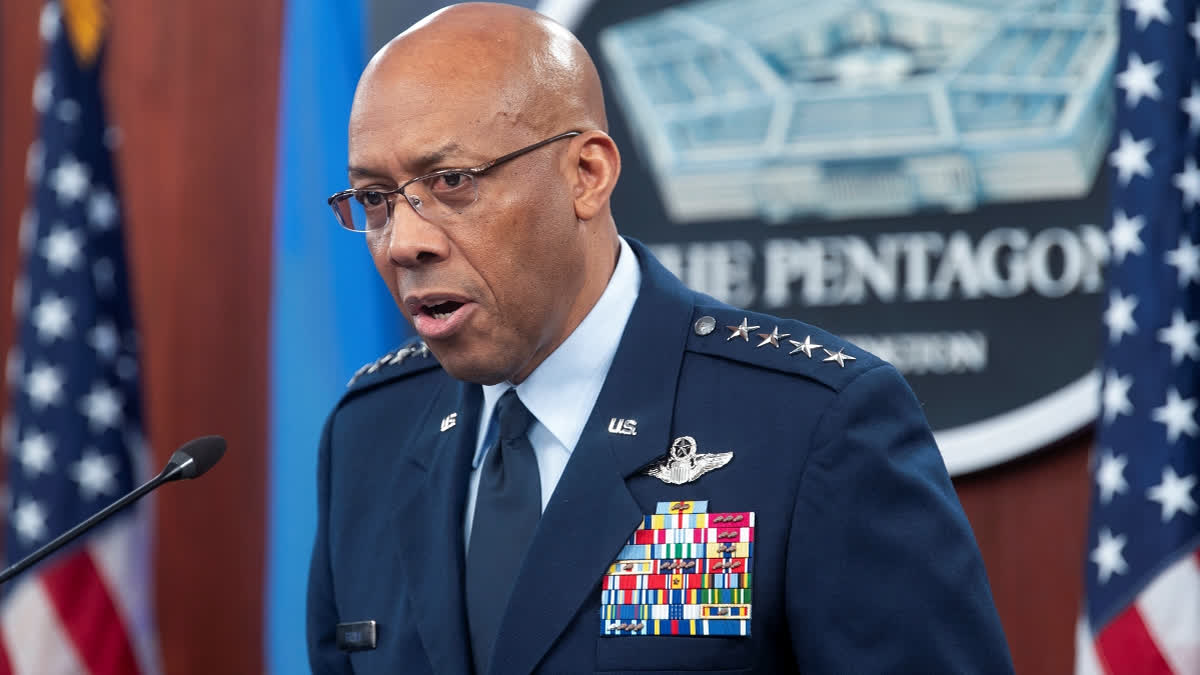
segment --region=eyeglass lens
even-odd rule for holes
[[[433,222],[440,222],[445,218],[458,213],[476,201],[478,193],[475,177],[466,172],[451,172],[427,177],[405,186],[404,193],[413,209],[422,217]],[[399,195],[373,191],[363,191],[345,197],[337,202],[337,214],[342,225],[348,229],[359,231],[381,229],[387,224],[389,213],[389,202],[398,199]]]

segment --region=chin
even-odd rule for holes
[[[463,355],[439,354],[437,349],[433,349],[434,354],[445,371],[452,377],[458,380],[483,385],[490,385],[499,383],[508,379],[508,375],[493,363],[485,363]]]

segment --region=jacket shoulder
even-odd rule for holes
[[[836,391],[840,391],[860,374],[884,363],[880,358],[846,340],[815,326],[796,320],[742,310],[710,300],[695,304],[687,342],[688,351],[804,377],[818,382]]]
[[[365,391],[380,385],[409,377],[434,369],[441,369],[440,364],[424,342],[415,337],[407,340],[397,348],[366,364],[359,368],[348,382],[344,398],[356,393]]]

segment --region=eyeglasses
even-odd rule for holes
[[[460,213],[478,199],[477,178],[494,167],[556,141],[580,135],[582,131],[575,130],[556,135],[472,168],[444,169],[410,179],[392,190],[350,189],[333,194],[328,200],[340,225],[345,229],[357,232],[373,231],[385,228],[391,221],[397,196],[402,196],[418,215],[430,222],[438,224]]]

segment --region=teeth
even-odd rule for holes
[[[454,312],[445,312],[441,313],[433,312],[431,314],[435,319],[442,320],[450,316]]]

